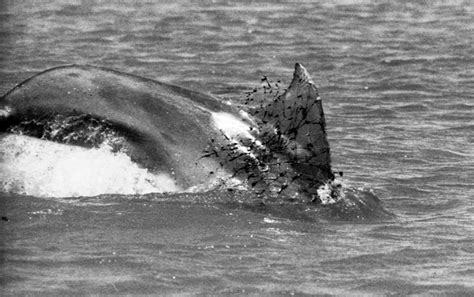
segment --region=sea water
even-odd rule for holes
[[[285,85],[289,83],[295,61],[305,65],[319,87],[325,111],[334,170],[344,172],[345,186],[355,189],[363,188],[377,196],[385,209],[395,215],[382,218],[335,215],[322,209],[315,213],[301,205],[276,205],[269,207],[242,203],[250,194],[244,191],[220,191],[201,193],[148,194],[150,177],[123,158],[108,163],[126,174],[113,170],[117,184],[94,183],[93,171],[74,189],[62,187],[59,178],[52,189],[44,189],[41,182],[34,185],[42,194],[25,195],[12,188],[1,194],[1,267],[0,284],[1,295],[141,294],[256,295],[474,295],[474,265],[474,144],[474,6],[471,1],[327,1],[291,3],[128,1],[25,1],[3,1],[0,5],[0,92],[4,93],[34,73],[57,65],[75,63],[103,66],[185,86],[238,104],[245,100],[245,92],[257,86],[264,75]],[[61,173],[54,175],[54,170],[78,175],[81,164],[68,163],[55,167],[40,167],[38,159],[24,163],[22,173],[8,173],[2,168],[2,183],[13,177],[37,175],[68,177]],[[74,150],[86,162],[109,160],[105,152]],[[21,139],[30,153],[44,144],[37,140]],[[2,141],[2,161],[10,153]],[[70,154],[52,144],[49,151]],[[96,195],[105,186],[114,194]],[[43,160],[49,156],[41,153],[37,157]]]

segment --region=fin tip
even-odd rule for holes
[[[295,66],[294,79],[296,79],[313,84],[314,84],[314,82],[311,77],[307,70],[299,63],[295,63]]]

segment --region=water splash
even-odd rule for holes
[[[93,196],[106,193],[111,194],[137,194],[171,192],[181,191],[171,176],[164,174],[156,174],[140,167],[130,159],[128,155],[123,152],[114,152],[110,146],[105,143],[98,148],[86,148],[58,143],[21,135],[3,134],[0,138],[0,159],[2,164],[0,172],[0,191],[42,197]]]

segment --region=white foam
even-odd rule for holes
[[[0,137],[0,191],[43,197],[57,197],[92,196],[103,194],[142,194],[156,192],[172,192],[181,191],[171,176],[167,174],[154,174],[132,162],[129,156],[124,153],[112,153],[109,147],[94,148],[90,149],[51,142],[30,137],[10,134],[5,134]]]
[[[317,193],[320,200],[323,205],[328,205],[333,204],[344,198],[344,193],[341,189],[345,188],[343,180],[340,178],[336,178],[333,182],[328,182],[322,185],[317,189]]]

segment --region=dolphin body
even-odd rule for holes
[[[207,95],[181,87],[134,75],[105,68],[85,65],[70,65],[51,68],[26,79],[0,98],[0,132],[23,134],[67,144],[93,147],[104,140],[90,131],[107,131],[123,140],[116,143],[116,149],[126,152],[135,163],[154,172],[168,174],[182,190],[227,176],[237,178],[258,191],[309,201],[322,201],[335,194],[334,177],[330,164],[330,151],[327,139],[324,114],[317,88],[310,76],[303,66],[296,64],[293,80],[283,94],[261,103],[258,107],[245,111]],[[53,134],[49,126],[59,122],[60,129]]]

